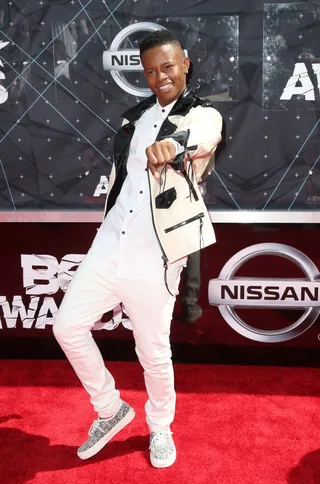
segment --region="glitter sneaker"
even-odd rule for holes
[[[171,466],[175,462],[176,458],[176,450],[174,442],[172,436],[172,431],[168,430],[161,431],[151,432],[150,439],[150,457],[151,463],[154,467],[159,468],[163,468]]]
[[[92,424],[88,434],[88,440],[83,445],[78,448],[77,455],[84,460],[93,456],[99,452],[110,440],[113,437],[129,423],[132,421],[135,415],[133,408],[123,401],[122,402],[120,408],[114,416],[108,419],[97,419]]]

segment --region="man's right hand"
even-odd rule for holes
[[[160,179],[160,173],[158,172],[158,168],[164,165],[173,161],[176,155],[176,147],[171,141],[163,140],[154,143],[148,147],[147,146],[146,152],[148,163],[147,161],[147,166],[150,170],[152,174],[156,179]]]

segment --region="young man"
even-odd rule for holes
[[[194,151],[201,173],[205,167],[210,154],[220,140],[221,117],[217,111],[195,96],[186,85],[186,75],[191,61],[184,54],[180,44],[168,30],[149,34],[140,44],[140,54],[147,82],[154,95],[124,113],[125,121],[114,139],[114,160],[106,206],[106,216],[87,255],[76,272],[66,293],[55,322],[54,333],[84,387],[90,395],[90,400],[98,416],[90,428],[88,439],[78,450],[78,456],[85,460],[100,451],[109,440],[134,418],[134,410],[121,399],[112,376],[105,367],[101,354],[91,334],[92,325],[121,301],[132,324],[138,358],[143,368],[148,400],[145,407],[147,423],[150,430],[150,460],[154,467],[168,467],[175,461],[176,451],[169,425],[174,420],[175,402],[174,380],[169,337],[172,314],[182,268],[187,258],[178,256],[171,264],[164,256],[165,250],[179,250],[181,243],[173,244],[176,231],[170,232],[170,248],[166,239],[160,243],[159,234],[155,228],[157,223],[151,209],[155,194],[160,188],[159,178],[165,164],[172,161],[183,149],[180,142],[186,130],[190,130],[191,144],[204,143],[209,146],[209,152]],[[169,212],[159,210],[165,219]]]

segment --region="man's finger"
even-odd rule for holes
[[[167,142],[165,145],[169,153],[169,161],[173,161],[173,160],[176,156],[176,149],[175,145],[171,142]]]
[[[156,179],[160,179],[160,175],[156,167],[155,166],[148,162],[148,165],[147,166],[149,170],[150,170],[152,174]]]
[[[171,162],[174,158],[170,152],[167,145],[163,145],[162,148],[162,152],[163,158],[165,163],[167,163]]]
[[[148,163],[154,165],[154,166],[158,166],[159,165],[158,160],[157,158],[153,152],[152,147],[148,147],[146,150],[147,160],[148,158]]]
[[[157,159],[158,165],[162,165],[166,162],[163,150],[165,146],[158,142],[157,144],[157,142],[153,144],[151,148],[153,153],[156,157]]]

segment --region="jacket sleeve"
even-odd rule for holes
[[[184,129],[190,129],[190,136],[188,142],[188,146],[199,145],[208,143],[216,146],[220,141],[222,126],[222,118],[219,112],[212,107],[207,107],[197,106],[196,108],[192,109],[190,113],[186,116]]]
[[[212,107],[196,106],[198,107],[192,109],[179,125],[179,130],[171,136],[182,145],[186,134],[189,129],[189,138],[187,143],[187,147],[191,147],[196,146],[196,148],[188,153],[193,161],[193,165],[197,180],[199,182],[207,167],[210,160],[214,157],[214,153],[217,145],[221,140],[222,118],[219,112]],[[188,157],[185,157],[185,161],[187,161]]]

